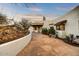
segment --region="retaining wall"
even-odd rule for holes
[[[18,54],[16,53],[19,53],[30,41],[32,37],[32,32],[29,33],[29,34],[23,37],[9,42],[1,44],[0,47],[0,56],[14,56]]]

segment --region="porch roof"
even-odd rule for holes
[[[43,25],[45,23],[33,23],[30,25]]]
[[[66,20],[62,20],[64,21],[61,21],[55,24],[55,25],[59,25],[64,24],[68,21]]]

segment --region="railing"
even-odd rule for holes
[[[17,39],[13,41],[8,42],[0,45],[0,56],[14,56],[18,54],[16,53],[19,53],[30,41],[32,37],[32,32],[29,33],[29,34],[21,38]]]

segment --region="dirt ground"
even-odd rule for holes
[[[51,38],[45,35],[37,33],[33,33],[33,36],[31,42],[21,51],[16,55],[19,56],[74,56],[72,55],[76,56],[77,55],[78,57],[79,53],[79,47],[72,46],[66,43],[59,39],[53,38]]]
[[[0,44],[8,42],[19,38],[25,36],[25,34],[25,33],[27,33],[22,30],[18,30],[17,27],[13,26],[6,26],[4,27],[0,27]]]

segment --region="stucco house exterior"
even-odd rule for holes
[[[33,28],[33,31],[38,32],[40,32],[43,25],[44,24],[43,21],[44,16],[40,15],[28,14],[24,15],[20,14],[22,15],[16,15],[15,20],[19,20],[17,22],[21,21],[23,19],[30,21],[28,22],[31,23],[31,28]]]
[[[67,35],[73,34],[74,36],[78,36],[79,34],[79,6],[76,7],[71,10],[71,11],[64,15],[55,19],[54,22],[56,28],[56,32],[57,31],[59,36],[64,38],[66,34]]]
[[[36,32],[41,32],[42,30],[42,28],[49,28],[49,25],[52,24],[52,21],[48,21],[48,18],[45,16],[37,14],[28,14],[24,15],[20,14],[22,15],[15,15],[17,16],[13,19],[16,20],[18,21],[16,22],[23,20],[21,19],[26,19],[27,20],[31,23],[31,27],[33,27],[33,30]]]

